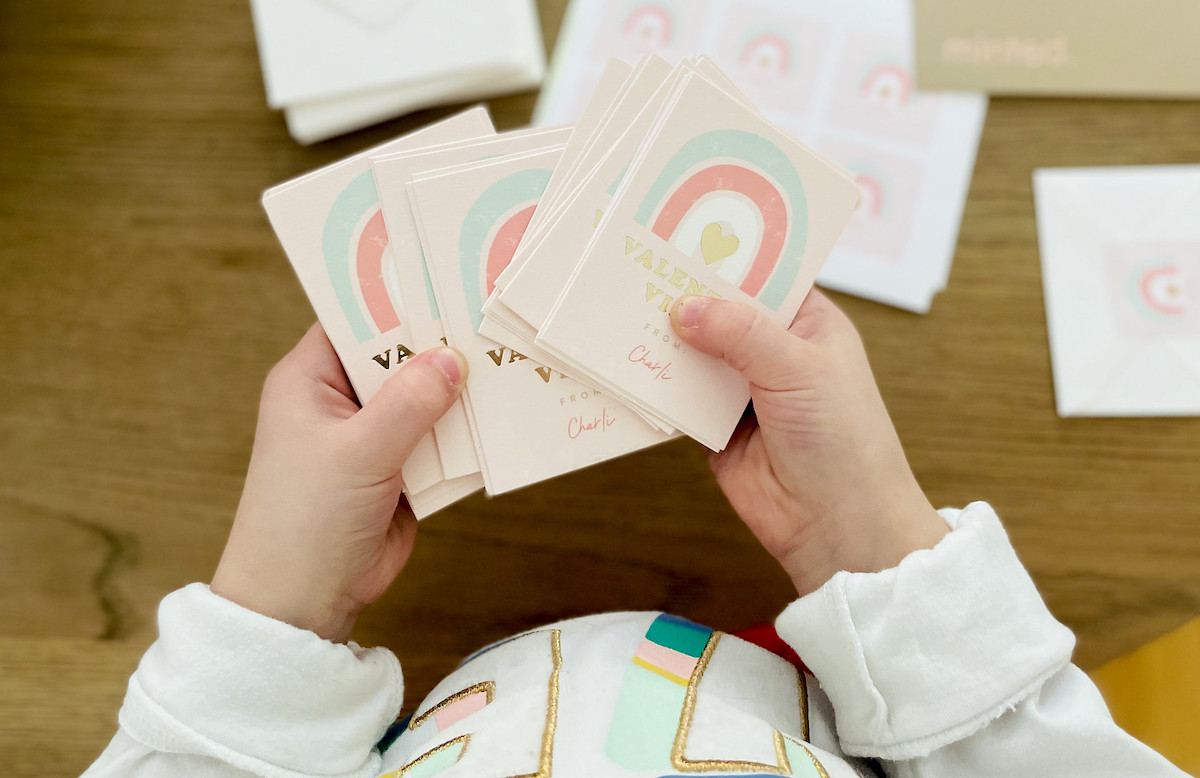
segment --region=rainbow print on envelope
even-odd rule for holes
[[[699,256],[708,267],[719,265],[716,274],[773,310],[781,308],[798,277],[807,242],[808,212],[804,185],[788,156],[771,141],[750,131],[719,128],[696,136],[683,145],[667,163],[647,191],[634,215],[634,220],[690,256]]]

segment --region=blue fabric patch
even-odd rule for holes
[[[382,754],[392,745],[405,730],[412,718],[411,712],[409,715],[399,719],[390,726],[381,739],[376,745],[376,749]]]

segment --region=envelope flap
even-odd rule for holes
[[[316,0],[343,18],[366,28],[393,24],[409,11],[415,0]]]

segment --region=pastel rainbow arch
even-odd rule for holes
[[[469,208],[461,229],[459,242],[460,268],[468,310],[474,328],[478,329],[482,321],[482,305],[494,288],[496,278],[511,261],[529,223],[537,204],[549,181],[552,171],[548,168],[531,168],[510,174],[488,187]]]
[[[388,238],[379,204],[372,171],[366,171],[350,182],[335,200],[326,217],[322,235],[322,250],[330,283],[348,324],[359,344],[400,326],[401,320],[385,279]]]
[[[875,219],[886,215],[890,206],[890,198],[884,184],[882,175],[871,165],[851,163],[845,167],[853,174],[861,195],[858,213],[865,217]]]
[[[895,61],[885,61],[873,65],[862,78],[859,87],[860,94],[869,101],[877,104],[895,107],[899,107],[908,103],[914,89],[914,83],[912,75],[908,68]]]
[[[800,272],[807,242],[808,220],[805,189],[798,172],[786,154],[775,143],[753,132],[724,129],[703,133],[686,142],[668,162],[645,195],[633,218],[662,239],[674,244],[694,242],[696,236],[681,233],[697,231],[697,215],[723,210],[742,211],[750,208],[756,216],[755,234],[748,234],[745,225],[734,233],[741,246],[755,246],[747,256],[748,264],[738,283],[741,290],[775,311],[781,307]]]
[[[744,67],[761,72],[771,72],[781,75],[790,73],[793,63],[793,44],[776,31],[763,31],[752,34],[743,44],[738,60]]]
[[[622,25],[623,35],[637,44],[661,48],[670,46],[673,41],[676,27],[673,13],[668,7],[661,3],[650,2],[637,5],[628,13]]]

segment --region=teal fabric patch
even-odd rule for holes
[[[466,742],[460,742],[433,755],[413,768],[406,774],[406,778],[430,778],[448,769],[458,762],[466,746]]]
[[[785,738],[785,750],[791,769],[791,775],[795,778],[821,778],[822,774],[818,768],[815,758],[802,746],[796,743],[789,738]]]
[[[712,634],[712,630],[678,617],[662,614],[652,623],[645,636],[647,640],[689,656],[700,657]]]
[[[395,742],[406,729],[412,718],[412,713],[398,720],[391,725],[380,740],[376,745],[376,749],[382,754],[386,752]]]
[[[639,666],[631,665],[626,670],[605,747],[606,754],[615,764],[625,769],[634,771],[670,769],[670,754],[686,692],[685,688]]]

